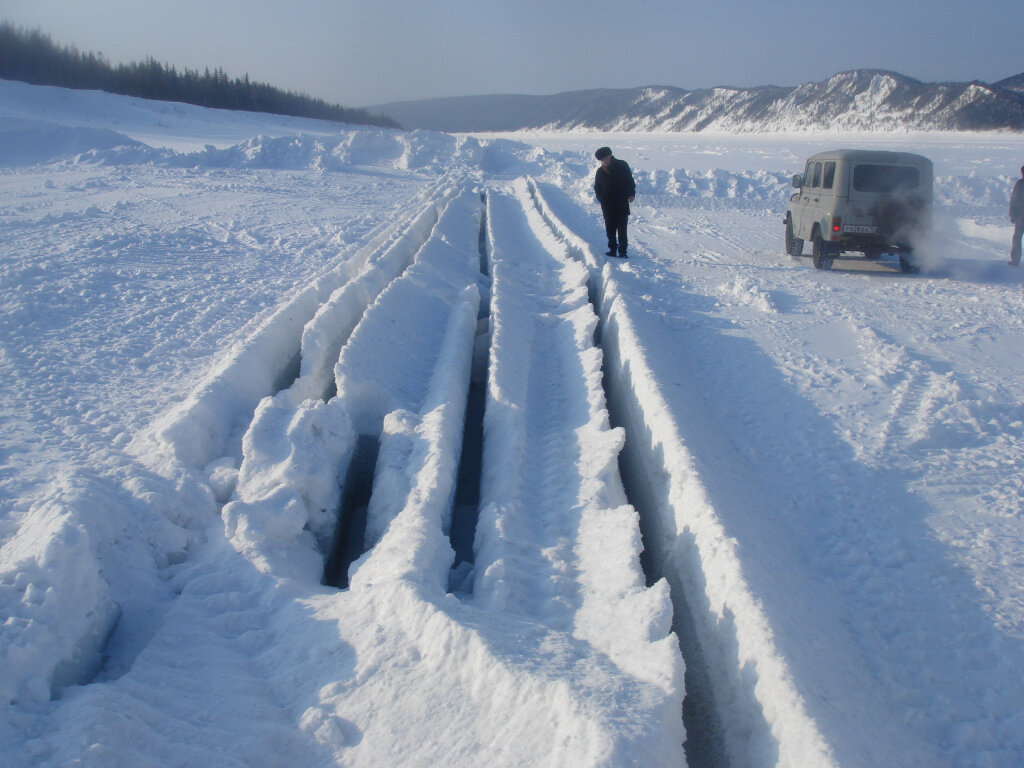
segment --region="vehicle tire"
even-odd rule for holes
[[[872,246],[865,249],[864,254],[865,258],[869,260],[876,260],[880,259],[883,253],[883,249],[877,246]]]
[[[899,260],[901,272],[910,274],[919,273],[919,267],[917,264],[913,253],[908,251],[904,253],[899,253]]]
[[[785,237],[785,244],[787,254],[795,258],[801,257],[803,253],[804,242],[803,239],[795,237],[791,219],[787,218],[786,222]]]
[[[815,231],[812,242],[812,261],[815,268],[825,270],[831,269],[833,265],[834,254],[830,246],[823,241],[819,233]]]

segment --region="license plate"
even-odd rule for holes
[[[874,234],[877,227],[868,225],[845,225],[843,228],[844,232],[863,234]]]

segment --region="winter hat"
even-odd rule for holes
[[[595,157],[599,160],[601,160],[608,156],[612,155],[612,151],[609,147],[605,146],[596,150]]]

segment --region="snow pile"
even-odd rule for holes
[[[997,209],[1001,219],[1005,216],[1009,206],[1009,197],[1015,178],[1008,176],[984,177],[973,173],[969,175],[945,176],[936,178],[934,189],[934,204],[954,208],[980,208],[991,207]]]
[[[696,201],[725,200],[738,205],[764,207],[784,203],[792,192],[791,179],[781,174],[762,171],[743,173],[733,173],[719,169],[703,172],[679,169],[672,171],[640,172],[636,174],[638,194],[657,196],[660,202],[666,197],[684,205],[691,204]]]
[[[141,144],[113,130],[62,125],[36,120],[9,118],[0,122],[0,167],[45,163],[67,156],[75,156],[85,152],[107,151],[113,148],[125,146],[141,149]]]
[[[123,613],[159,610],[162,595],[154,583],[169,566],[182,560],[190,536],[173,520],[177,512],[167,507],[189,501],[199,507],[205,498],[201,492],[192,497],[176,495],[165,481],[138,473],[113,486],[102,478],[71,468],[62,470],[43,496],[29,508],[16,536],[9,539],[0,552],[0,612],[6,618],[0,630],[4,654],[0,658],[0,696],[5,701],[43,702],[64,688],[89,682],[100,670],[112,648],[111,636]],[[129,657],[138,638],[121,638],[118,644]]]
[[[69,498],[65,495],[43,500],[32,509],[18,536],[0,551],[0,615],[4,616],[4,653],[0,660],[0,698],[8,702],[21,698],[43,702],[49,699],[51,689],[89,680],[101,666],[101,653],[118,617],[118,607],[111,598],[109,587],[100,574],[95,542],[79,509],[90,505]],[[55,632],[43,633],[32,630],[39,625],[56,628]]]

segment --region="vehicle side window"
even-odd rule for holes
[[[824,173],[822,186],[827,189],[832,189],[833,187],[836,167],[836,162],[826,162],[824,165]]]
[[[822,162],[818,162],[814,164],[813,174],[813,178],[810,185],[812,187],[817,188],[821,186],[822,172]]]
[[[878,193],[890,193],[916,189],[920,184],[920,170],[914,167],[904,166],[891,166],[868,164],[859,164],[854,168],[853,185],[855,191]]]
[[[812,177],[813,173],[813,163],[808,160],[803,176],[803,186],[807,187],[811,186]]]

